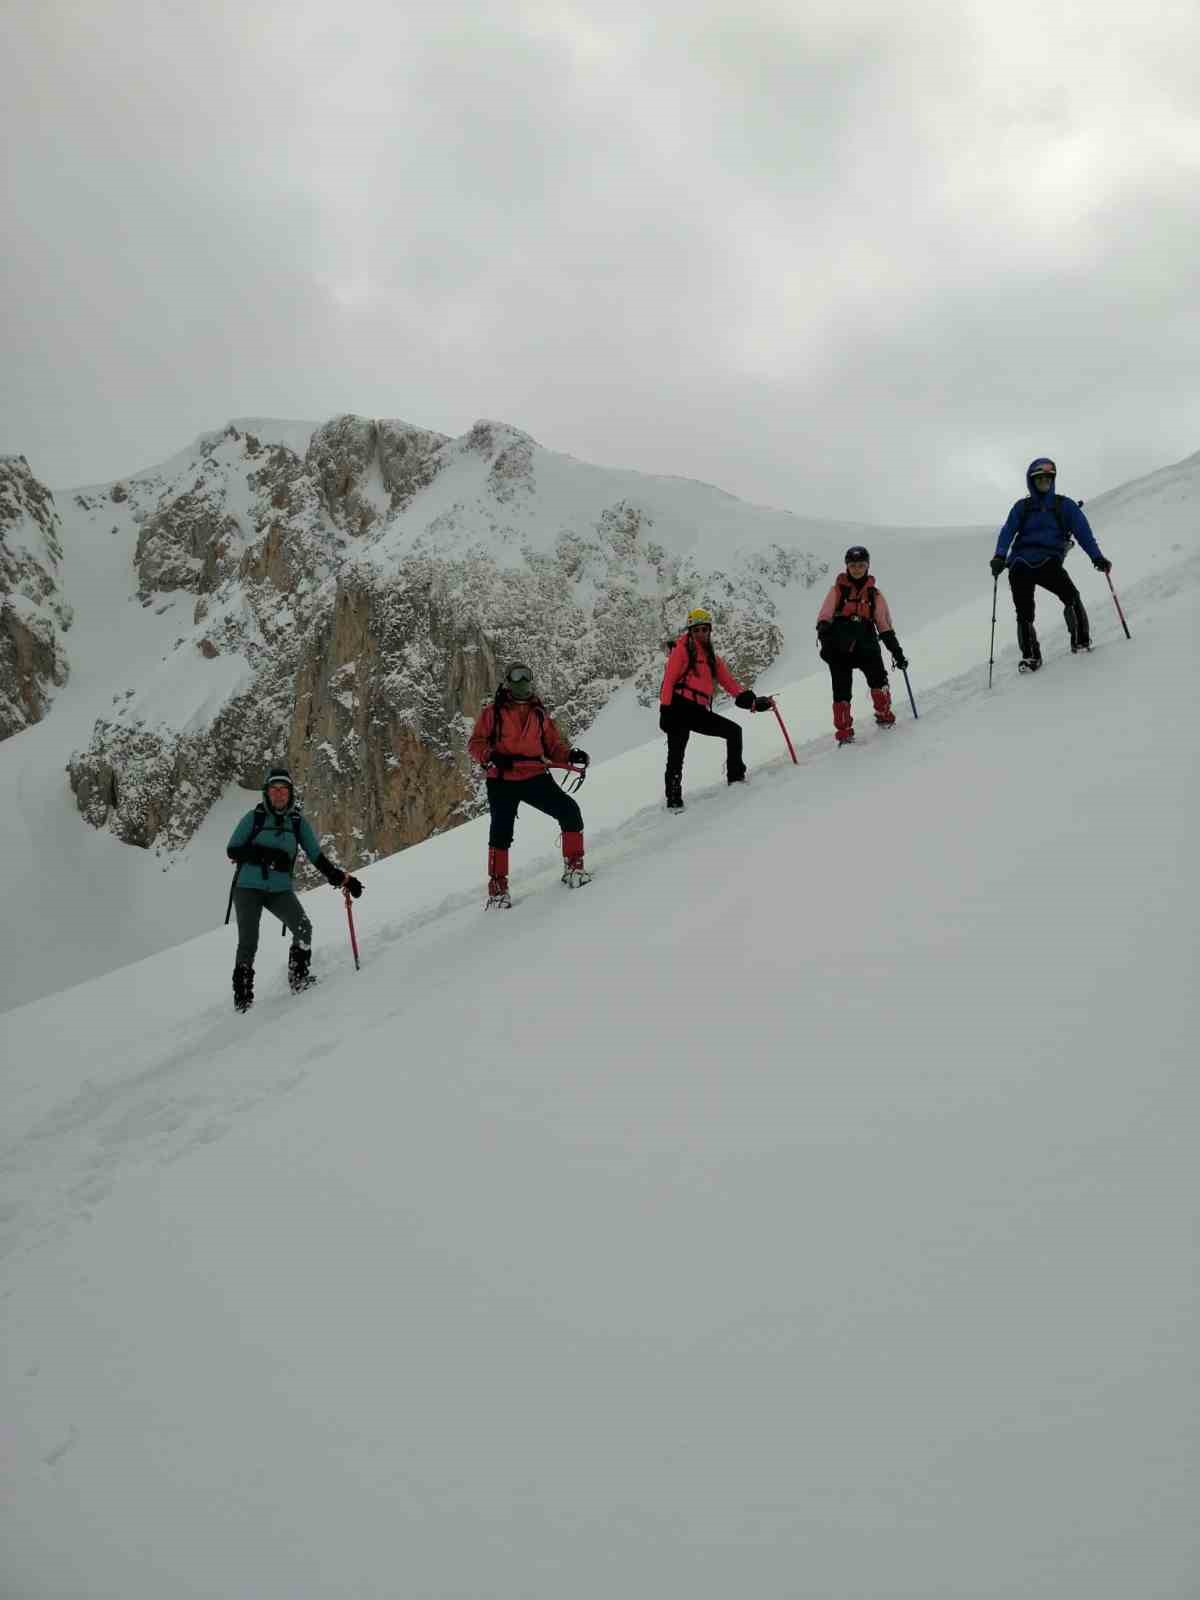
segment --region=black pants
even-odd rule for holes
[[[835,702],[852,700],[853,670],[857,668],[862,671],[869,686],[874,689],[888,686],[888,676],[883,663],[882,654],[878,647],[864,649],[860,646],[851,652],[823,654],[831,675],[832,697]]]
[[[583,819],[578,803],[547,773],[543,772],[527,779],[520,780],[488,779],[487,792],[491,816],[489,843],[490,848],[509,849],[513,839],[516,814],[520,804],[525,803],[557,820],[563,832],[583,832]]]
[[[258,945],[261,917],[264,909],[280,920],[291,933],[295,942],[305,948],[311,946],[312,926],[295,892],[268,893],[239,887],[235,890],[234,899],[238,930],[236,965],[253,966]]]
[[[1057,596],[1065,606],[1071,606],[1080,600],[1079,592],[1060,561],[1050,559],[1033,568],[1020,561],[1009,567],[1009,581],[1017,620],[1033,622],[1035,614],[1035,590],[1039,585]]]
[[[672,724],[667,734],[668,749],[665,779],[668,798],[681,784],[686,749],[691,733],[723,738],[727,744],[726,775],[730,781],[745,777],[745,767],[742,754],[743,734],[740,725],[685,697],[676,697],[670,707]]]

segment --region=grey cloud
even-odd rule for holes
[[[362,0],[339,9],[272,1],[247,13],[143,7],[41,8],[22,45],[26,72],[4,114],[20,138],[7,140],[9,309],[0,438],[57,484],[117,474],[160,457],[232,414],[324,416],[346,408],[460,432],[479,414],[503,415],[551,446],[608,463],[702,477],[752,499],[851,518],[908,521],[995,521],[1031,453],[1045,448],[1076,464],[1083,494],[1193,451],[1200,442],[1200,334],[1192,287],[1200,133],[1192,77],[1200,20],[1153,2],[1135,19],[1103,0],[1079,29],[1032,4],[841,4],[526,6],[491,15],[455,1],[432,14]]]

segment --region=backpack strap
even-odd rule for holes
[[[1053,497],[1051,508],[1057,525],[1069,548],[1072,541],[1072,533],[1066,518],[1064,498],[1056,493]],[[1027,519],[1033,508],[1032,496],[1027,496],[1020,503],[1020,513],[1014,539],[1019,538],[1024,529]]]
[[[249,836],[246,842],[249,847],[265,827],[268,820],[266,806],[260,802],[255,808]],[[302,814],[294,805],[288,814],[288,818],[296,843],[296,855],[293,859],[293,867],[302,847],[301,840],[301,830]],[[269,874],[265,862],[260,864],[265,882]]]
[[[844,610],[846,599],[846,591],[839,582],[837,585],[838,595],[834,610],[834,617],[840,616]],[[873,583],[868,590],[868,617],[874,623],[875,615],[877,590]]]

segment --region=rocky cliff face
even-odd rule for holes
[[[723,555],[720,568],[707,563],[664,481],[602,471],[547,452],[514,427],[483,421],[457,440],[397,422],[346,416],[285,440],[232,423],[162,470],[77,499],[80,510],[107,519],[116,505],[136,528],[135,579],[144,605],[183,590],[195,596],[191,631],[177,640],[154,684],[129,687],[68,767],[82,815],[132,844],[173,848],[187,841],[226,783],[257,790],[265,764],[285,754],[327,850],[357,866],[425,838],[481,809],[481,780],[464,753],[471,727],[508,659],[529,660],[544,698],[570,738],[579,739],[613,694],[631,680],[643,705],[651,706],[661,674],[661,640],[699,595],[714,610],[733,670],[751,681],[775,658],[782,640],[775,603],[785,587],[813,583],[827,565],[736,523],[755,509],[687,484],[730,535],[708,540]]]
[[[67,681],[68,665],[62,637],[72,620],[61,587],[61,526],[52,495],[34,476],[24,456],[0,456],[0,740],[42,719],[55,690]]]

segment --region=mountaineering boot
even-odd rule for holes
[[[891,705],[891,698],[889,689],[885,686],[881,688],[873,688],[871,691],[875,714],[876,723],[881,726],[891,726],[895,724],[896,718]]]
[[[669,811],[682,811],[684,807],[682,792],[682,777],[667,777],[666,782],[666,806]]]
[[[310,972],[311,952],[309,948],[293,943],[289,950],[288,973],[289,987],[293,993],[299,993],[315,984],[317,980]]]
[[[485,909],[510,909],[512,904],[508,886],[508,849],[489,848],[488,867],[489,874],[488,897]]]
[[[847,701],[833,701],[833,716],[835,731],[835,737],[839,746],[853,741],[854,737],[851,703]]]
[[[1089,620],[1081,597],[1077,596],[1075,600],[1064,607],[1064,617],[1068,628],[1072,654],[1090,650],[1091,646]]]
[[[1018,621],[1017,627],[1019,648],[1021,653],[1019,668],[1022,672],[1038,670],[1042,664],[1042,657],[1036,632],[1032,621]]]
[[[235,966],[232,977],[235,1010],[240,1013],[247,1011],[253,1003],[253,967],[240,964]]]
[[[564,868],[561,881],[570,888],[583,886],[590,882],[592,875],[586,870],[584,862],[584,841],[582,832],[572,832],[564,831],[562,835],[562,845]]]

